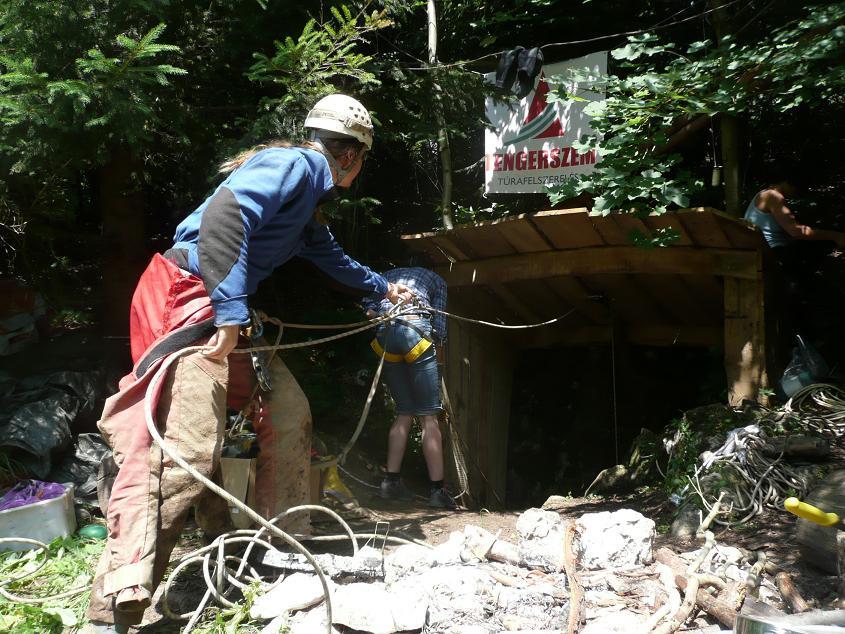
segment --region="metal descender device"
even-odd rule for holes
[[[255,372],[258,384],[261,390],[267,392],[272,391],[272,385],[269,378],[269,369],[268,369],[265,356],[259,352],[252,351],[250,354],[252,365]],[[250,325],[244,329],[244,333],[249,339],[252,346],[257,346],[261,344],[264,331],[264,327],[263,322],[258,313],[255,309],[250,309]]]

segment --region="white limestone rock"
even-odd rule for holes
[[[536,508],[532,508],[521,514],[517,520],[516,527],[519,538],[518,547],[522,565],[530,567],[539,567],[549,571],[555,571],[561,569],[563,562],[563,540],[564,532],[562,519],[557,513]]]
[[[410,577],[408,581],[397,584],[388,591],[384,583],[355,583],[337,586],[332,594],[333,624],[340,625],[374,634],[391,634],[395,632],[421,629],[425,624],[428,602],[428,598],[424,588],[412,582]]]
[[[577,520],[578,535],[575,546],[579,564],[583,569],[590,570],[625,568],[649,564],[653,559],[653,545],[655,534],[655,523],[632,509],[622,509],[614,512],[587,513]]]
[[[446,542],[440,544],[434,548],[431,557],[431,564],[437,566],[457,564],[461,563],[461,554],[464,548],[464,533],[460,531],[453,531]]]
[[[324,599],[323,589],[318,576],[304,573],[295,573],[285,578],[282,582],[265,594],[257,597],[250,610],[250,617],[259,620],[273,619],[287,613],[308,608],[320,602]],[[329,581],[330,592],[333,584]]]
[[[389,585],[406,576],[420,573],[432,566],[434,559],[434,550],[415,544],[407,544],[401,546],[385,558],[385,582]]]
[[[602,615],[591,621],[581,630],[581,634],[630,634],[641,630],[641,626],[645,623],[647,616],[628,611],[620,611]]]

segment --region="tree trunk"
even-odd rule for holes
[[[726,211],[733,216],[738,217],[742,214],[741,187],[742,135],[743,124],[736,115],[725,114],[720,117],[720,132]]]
[[[438,145],[441,162],[442,176],[441,212],[443,224],[446,229],[453,229],[454,223],[451,207],[452,200],[453,180],[451,154],[449,138],[445,125],[442,102],[442,90],[436,78],[433,83],[435,108],[435,114],[438,126]],[[437,62],[437,25],[436,10],[434,0],[428,0],[428,41],[429,65],[434,66]]]
[[[720,118],[720,134],[722,166],[724,185],[725,209],[729,214],[738,217],[742,214],[741,189],[741,171],[744,130],[744,123],[734,114],[723,114]],[[708,7],[715,10],[712,14],[712,21],[718,41],[727,36],[731,35],[736,29],[736,22],[735,17],[737,9],[730,0],[708,0]]]
[[[143,199],[137,189],[137,182],[133,177],[140,166],[128,148],[121,147],[114,150],[110,161],[96,171],[95,178],[96,209],[102,224],[102,245],[103,277],[102,295],[103,303],[101,312],[104,334],[118,339],[109,339],[115,343],[114,350],[109,350],[107,365],[117,371],[129,364],[127,340],[129,308],[134,288],[147,260],[146,236]]]

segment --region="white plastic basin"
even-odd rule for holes
[[[65,491],[62,496],[16,508],[0,511],[0,538],[11,538],[20,537],[36,540],[48,544],[55,539],[73,534],[76,529],[76,523],[73,498],[74,488],[72,484],[64,484]],[[19,544],[10,543],[0,545],[0,551],[11,550],[15,551],[33,549],[35,545],[24,543]]]

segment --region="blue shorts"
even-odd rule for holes
[[[413,362],[409,363],[404,361],[392,362],[384,361],[383,376],[395,403],[397,414],[415,416],[434,415],[443,410],[440,395],[440,381],[435,346],[431,346]],[[379,327],[376,334],[377,341],[387,353],[405,356],[423,338],[414,329],[400,323],[393,322]],[[431,326],[429,318],[408,321],[421,330],[427,337],[431,337]]]

